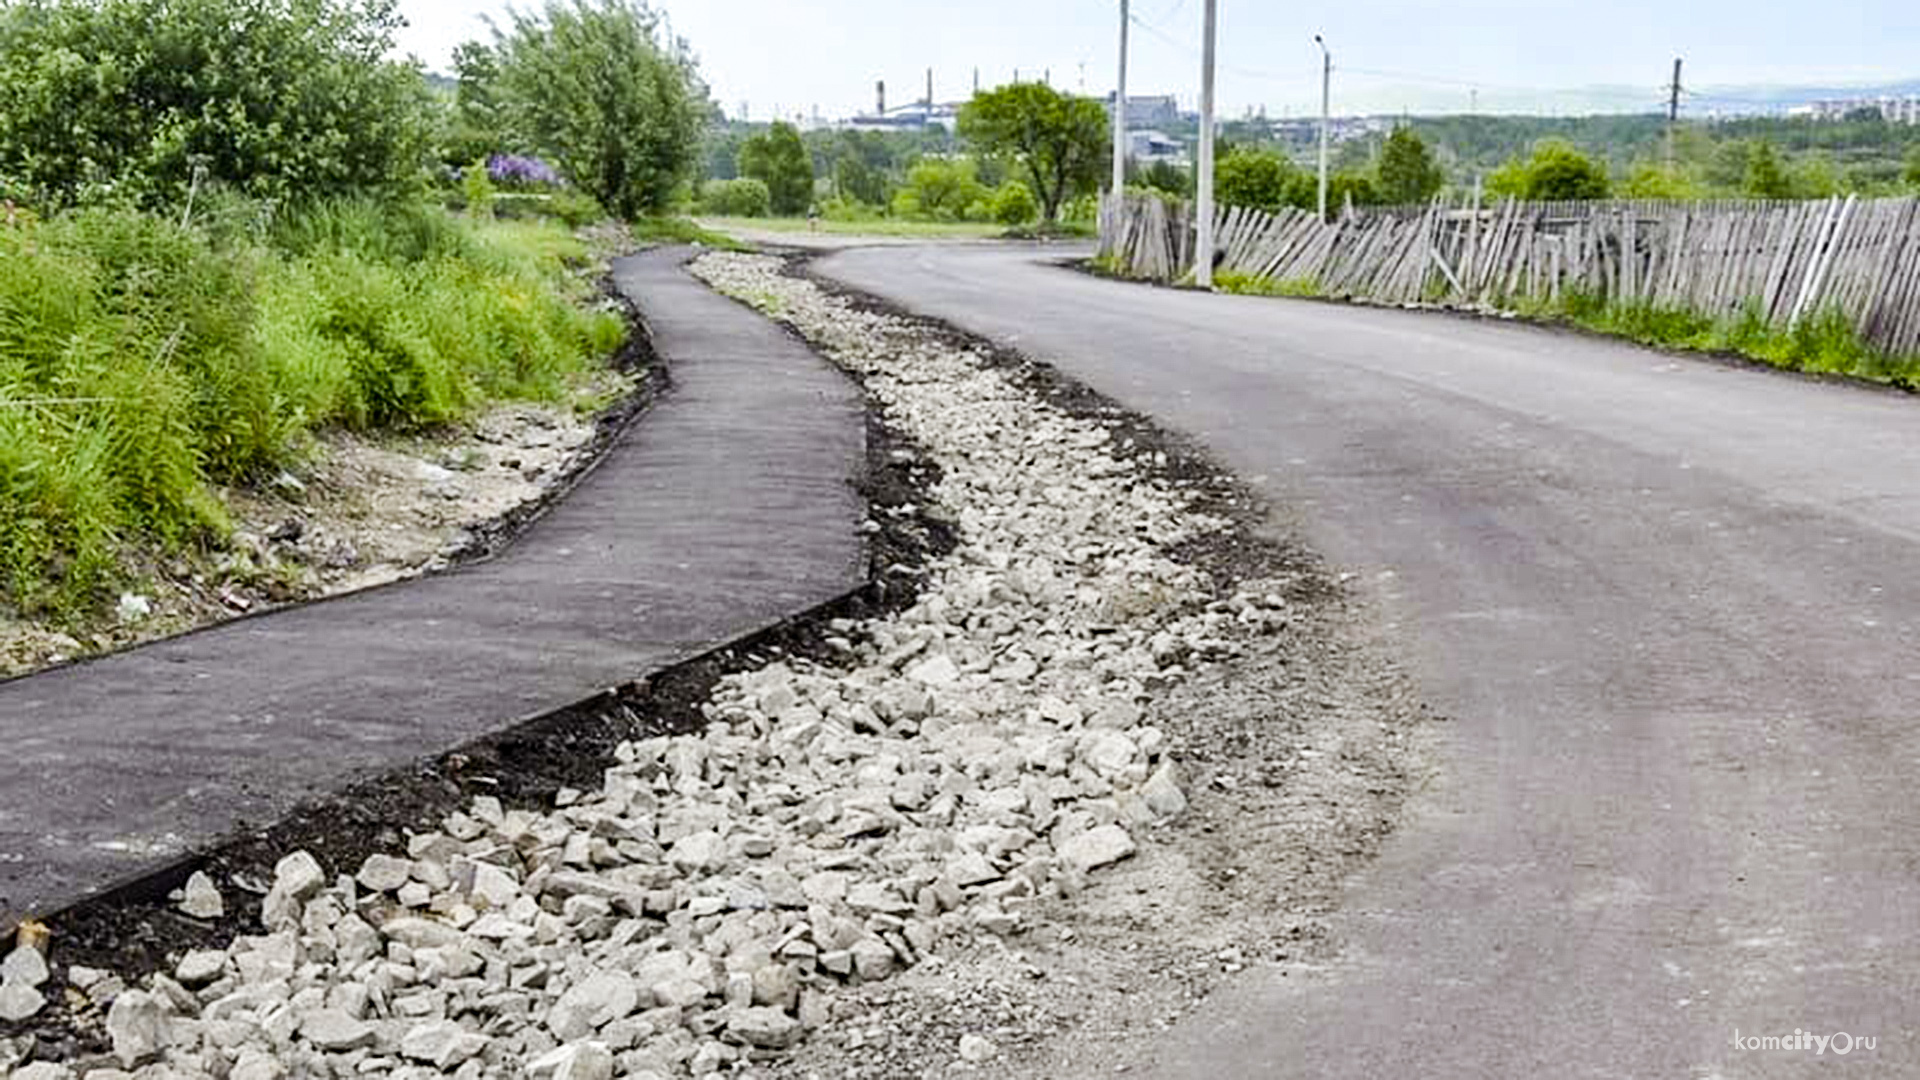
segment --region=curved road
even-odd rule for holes
[[[1172,1032],[1136,1074],[1160,1077],[1773,1077],[1833,1068],[1850,1076],[1920,1076],[1920,470],[1920,400],[1664,355],[1563,333],[1425,314],[1175,292],[1094,280],[1049,265],[1033,250],[967,247],[851,250],[818,263],[824,274],[1017,347],[1207,443],[1221,460],[1267,488],[1325,555],[1371,579],[1428,702],[1447,717],[1440,776],[1376,863],[1351,885],[1337,927],[1346,949],[1326,971],[1254,974]],[[1739,1035],[1845,1034],[1877,1038],[1875,1050],[1736,1050]]]

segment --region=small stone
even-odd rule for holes
[[[961,1037],[958,1048],[960,1057],[966,1062],[978,1064],[989,1060],[997,1054],[997,1048],[993,1042],[979,1035],[969,1033]]]
[[[378,893],[397,891],[409,882],[412,872],[412,863],[408,860],[377,852],[366,859],[355,878],[358,883],[371,891]]]
[[[597,1042],[582,1042],[561,1046],[534,1059],[526,1064],[526,1071],[531,1080],[611,1080],[614,1066],[614,1056],[606,1046]]]
[[[107,977],[109,973],[103,970],[75,964],[69,967],[67,973],[67,982],[74,988],[84,992],[89,991],[97,984]]]
[[[375,1042],[377,1033],[373,1026],[338,1009],[322,1008],[308,1013],[299,1024],[301,1037],[319,1049],[331,1052],[342,1052],[367,1048]]]
[[[1164,819],[1177,818],[1188,809],[1188,801],[1180,786],[1176,767],[1170,762],[1161,766],[1140,789],[1140,794],[1147,807],[1158,817]]]
[[[1133,840],[1122,827],[1112,824],[1099,826],[1073,836],[1059,845],[1058,854],[1062,861],[1084,872],[1115,863],[1133,855],[1137,850]]]
[[[959,680],[960,672],[952,660],[943,653],[926,659],[912,666],[907,672],[908,678],[928,686],[950,686]]]
[[[683,837],[673,845],[668,854],[669,861],[684,873],[700,872],[709,873],[716,871],[725,865],[727,854],[725,842],[718,834],[710,830],[703,830]]]
[[[47,981],[50,974],[45,958],[39,949],[27,944],[21,944],[14,948],[0,963],[0,978],[7,982],[30,987],[39,987]]]
[[[209,983],[218,978],[225,969],[227,954],[220,950],[200,950],[187,953],[181,960],[175,971],[175,978],[182,984],[189,987],[195,987]]]
[[[164,1009],[159,999],[144,992],[131,990],[117,995],[108,1012],[106,1026],[115,1056],[123,1066],[130,1068],[158,1054],[171,1043],[170,1032]]]
[[[287,1075],[285,1067],[274,1057],[257,1049],[244,1050],[228,1075],[229,1080],[282,1080]]]
[[[74,1080],[75,1074],[72,1069],[62,1064],[46,1062],[39,1062],[14,1069],[7,1075],[13,1080]]]
[[[296,851],[276,863],[274,888],[300,901],[308,900],[326,885],[325,873],[315,858],[305,851]]]
[[[0,1020],[12,1023],[22,1022],[36,1015],[47,1004],[44,996],[36,987],[9,980],[0,983]]]
[[[483,1052],[489,1041],[486,1036],[466,1030],[452,1021],[440,1020],[419,1024],[410,1029],[401,1039],[400,1052],[404,1057],[427,1062],[444,1071],[454,1068]]]
[[[882,942],[871,938],[866,938],[854,944],[851,949],[855,969],[864,981],[877,981],[885,978],[892,973],[896,958],[892,949]]]
[[[206,920],[214,920],[223,917],[225,910],[224,898],[211,878],[205,872],[195,871],[185,884],[179,910],[190,917]]]
[[[764,1049],[786,1049],[798,1041],[804,1033],[800,1023],[780,1009],[769,1007],[749,1007],[736,1012],[727,1024],[728,1034],[741,1042]]]
[[[564,992],[549,1014],[547,1025],[562,1042],[583,1038],[610,1022],[631,1015],[638,1003],[639,988],[633,976],[623,971],[610,970],[593,973]]]

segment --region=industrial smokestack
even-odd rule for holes
[[[926,113],[930,115],[933,107],[934,99],[934,70],[930,67],[927,71],[927,75],[925,105]]]
[[[886,84],[883,79],[876,82],[876,96],[877,100],[876,109],[876,115],[884,116],[886,112]]]

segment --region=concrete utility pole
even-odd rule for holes
[[[1321,35],[1315,34],[1314,40],[1323,53],[1323,80],[1322,111],[1319,138],[1318,181],[1318,215],[1323,222],[1327,219],[1329,180],[1330,81],[1331,63],[1330,53]]]
[[[1668,122],[1666,134],[1666,163],[1669,170],[1673,169],[1675,156],[1675,136],[1679,112],[1679,105],[1682,88],[1682,74],[1683,58],[1676,58],[1674,62],[1673,75],[1670,91]]]
[[[1199,158],[1196,176],[1198,232],[1195,254],[1195,282],[1198,287],[1211,290],[1213,283],[1214,211],[1214,99],[1217,26],[1217,0],[1205,0],[1199,142]]]
[[[1127,150],[1126,121],[1128,56],[1129,48],[1129,0],[1119,0],[1120,15],[1118,79],[1113,116],[1113,162],[1111,192],[1116,198],[1124,191]]]

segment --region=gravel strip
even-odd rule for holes
[[[714,286],[778,315],[863,381],[883,415],[939,466],[935,513],[957,527],[957,547],[924,569],[917,601],[901,612],[833,623],[829,661],[792,658],[722,678],[705,706],[704,731],[621,743],[597,791],[566,790],[540,809],[514,808],[486,795],[389,853],[331,875],[304,850],[286,854],[265,886],[258,931],[145,978],[74,968],[63,973],[73,1007],[104,1022],[113,1060],[22,1065],[12,1075],[271,1078],[289,1076],[647,1078],[783,1072],[802,1043],[859,1049],[873,988],[955,957],[1001,956],[1104,874],[1141,856],[1155,830],[1191,809],[1176,738],[1148,720],[1151,703],[1266,646],[1300,618],[1301,579],[1223,582],[1193,552],[1233,546],[1234,520],[1198,509],[1199,490],[1170,479],[1167,456],[1132,444],[1124,418],[1104,422],[1058,408],[993,357],[785,275],[774,258],[709,255],[695,269]],[[992,1070],[1005,1051],[990,1033],[966,1029],[948,1047],[961,1067]],[[30,958],[9,962],[7,987],[34,987],[47,978]],[[221,901],[212,881],[185,888],[180,902],[206,912]],[[0,1043],[0,1069],[19,1060],[29,1045]]]

